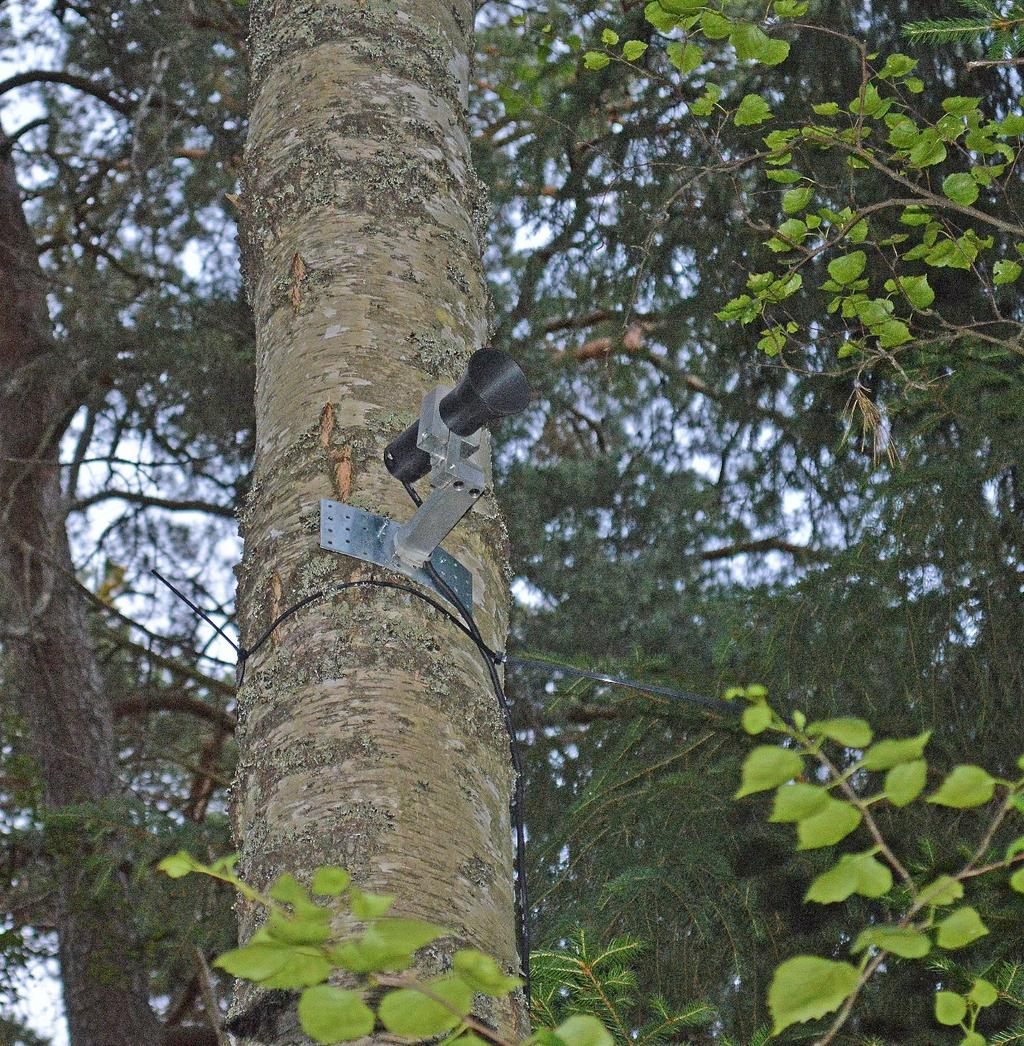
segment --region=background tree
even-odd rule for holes
[[[772,130],[817,118],[811,104],[856,101],[863,81],[861,39],[880,56],[906,48],[899,24],[937,14],[934,5],[786,8],[824,32],[780,25],[781,10],[721,4],[673,3],[661,9],[669,39],[656,32],[643,6],[556,5],[495,27],[480,74],[481,168],[499,207],[493,241],[501,250],[499,344],[526,354],[542,394],[509,469],[524,496],[511,528],[517,568],[532,587],[532,606],[518,621],[520,642],[592,664],[611,652],[651,679],[666,671],[689,689],[712,693],[727,681],[759,679],[816,715],[863,711],[897,734],[933,726],[940,749],[955,761],[968,743],[988,746],[1000,767],[1014,759],[1021,742],[1013,718],[1021,664],[1011,637],[1020,627],[1018,467],[1020,378],[1018,297],[992,286],[992,270],[927,267],[937,301],[915,344],[886,358],[836,357],[840,342],[819,288],[833,254],[806,260],[805,288],[778,308],[804,332],[775,357],[760,348],[761,327],[724,323],[715,316],[776,258],[763,244],[779,225],[784,184],[765,178],[761,139]],[[738,751],[730,732],[692,716],[665,715],[640,696],[621,696],[597,715],[579,683],[555,704],[532,679],[530,814],[539,934],[555,940],[580,922],[604,942],[625,931],[655,940],[639,979],[674,1000],[703,994],[720,1004],[741,1042],[760,1024],[768,971],[786,954],[835,942],[834,919],[801,904],[809,856],[790,858],[778,835],[716,797]],[[967,68],[985,41],[914,55],[924,90],[914,104],[934,121],[946,95],[978,96],[996,119],[1011,111],[1017,80],[991,66]],[[882,173],[852,183],[844,154],[808,150],[794,165],[821,185],[819,202],[839,209],[905,195]],[[930,1041],[930,1016],[907,1005],[912,992],[874,998],[858,1030],[886,1041]],[[941,869],[957,841],[934,836],[924,815],[906,858]],[[986,198],[991,213],[1013,226],[1020,187],[1018,165],[1009,165],[1009,181]],[[764,125],[733,120],[742,98],[762,93],[775,119]],[[566,699],[587,717],[591,722],[564,727]],[[763,30],[733,43],[731,18]],[[690,14],[699,20],[688,41],[675,26]],[[885,262],[873,252],[870,273],[880,282]],[[986,351],[971,333],[999,336]],[[999,917],[1020,918],[1016,901]]]
[[[231,5],[94,4],[6,5],[0,23],[0,47],[17,70],[0,82],[4,129],[4,303],[3,512],[3,716],[4,887],[11,977],[23,959],[50,954],[59,938],[68,1025],[77,1043],[137,1042],[167,1041],[208,1042],[192,941],[210,954],[228,941],[228,914],[207,888],[172,898],[153,884],[150,863],[178,839],[223,850],[227,837],[221,794],[232,725],[224,665],[202,647],[193,620],[155,596],[147,568],[155,563],[179,578],[223,551],[237,486],[245,477],[251,412],[250,323],[240,301],[224,193],[232,188],[246,75],[238,53],[240,25]]]

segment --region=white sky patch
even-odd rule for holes
[[[10,1015],[19,1019],[37,1033],[49,1037],[53,1046],[69,1046],[69,1039],[62,998],[58,967],[56,961],[39,960],[29,965],[18,985],[20,998],[17,1003],[10,1007]]]

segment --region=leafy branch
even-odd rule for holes
[[[162,860],[157,868],[173,879],[196,873],[224,882],[267,912],[263,925],[241,946],[219,956],[213,965],[267,989],[299,991],[298,1016],[304,1032],[319,1044],[336,1044],[369,1036],[378,1026],[395,1035],[417,1041],[445,1035],[444,1044],[510,1046],[516,1045],[472,1013],[476,997],[506,998],[520,987],[521,979],[505,972],[494,959],[471,947],[452,951],[449,969],[429,977],[409,972],[418,951],[452,934],[444,928],[422,920],[390,915],[393,896],[364,892],[353,885],[348,871],[331,865],[315,869],[308,889],[289,873],[280,876],[265,893],[254,888],[235,874],[236,855],[205,864],[183,850]],[[553,1028],[541,1028],[519,1046],[613,1046],[614,1039],[596,1017],[576,1012]],[[337,936],[332,926],[339,919],[363,924],[361,932]],[[340,987],[327,982],[339,975],[358,987]]]
[[[770,706],[763,686],[730,690],[726,697],[747,701],[741,724],[750,735],[779,734],[779,743],[758,745],[744,760],[737,798],[767,791],[775,792],[770,822],[794,824],[800,851],[834,846],[863,826],[875,844],[868,850],[842,855],[834,866],[811,881],[805,901],[821,904],[840,903],[855,895],[887,902],[901,913],[887,922],[872,922],[855,935],[850,951],[860,957],[857,964],[798,954],[777,967],[767,998],[776,1034],[792,1025],[836,1013],[831,1025],[816,1041],[816,1046],[830,1044],[851,1016],[863,988],[887,965],[896,960],[921,961],[937,949],[953,951],[965,948],[990,932],[976,909],[963,901],[966,881],[1009,870],[1008,887],[1024,894],[1024,834],[1010,841],[1000,859],[991,857],[995,841],[1007,820],[1024,814],[1024,777],[1000,778],[975,765],[957,765],[923,801],[958,811],[995,805],[975,847],[957,872],[922,881],[915,880],[881,830],[875,810],[880,804],[899,811],[921,798],[926,786],[928,767],[924,754],[930,731],[911,738],[877,740],[866,720],[846,717],[812,722],[799,710],[783,716]],[[983,1046],[985,1039],[974,1029],[979,1013],[999,1000],[1000,990],[985,978],[975,977],[967,993],[939,990],[933,1003],[937,1022],[962,1031],[960,1046]],[[895,893],[895,872],[907,899]],[[1024,755],[1017,764],[1024,771]]]

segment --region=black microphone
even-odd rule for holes
[[[502,350],[483,348],[474,353],[468,363],[466,372],[459,384],[440,400],[439,409],[441,419],[450,430],[460,436],[466,437],[499,419],[521,412],[529,403],[531,392],[527,378],[513,358]],[[403,483],[411,483],[425,476],[430,471],[430,455],[417,446],[420,425],[417,421],[389,443],[384,452],[384,462],[390,473]]]

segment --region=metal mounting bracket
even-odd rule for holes
[[[322,499],[320,503],[320,547],[396,571],[429,588],[446,599],[422,564],[418,566],[399,556],[395,542],[402,525],[386,516],[375,514],[331,499]],[[441,548],[435,547],[428,558],[442,578],[453,590],[471,614],[473,609],[473,578],[471,572],[456,559]]]
[[[389,518],[328,499],[321,500],[321,547],[397,571],[448,598],[425,568],[429,562],[471,614],[473,605],[473,581],[471,572],[451,555],[440,548],[440,544],[478,500],[489,483],[489,434],[480,428],[465,436],[453,431],[441,417],[440,404],[452,389],[444,385],[435,387],[423,397],[418,425],[406,431],[416,433],[417,451],[430,457],[430,493],[407,522],[401,524]]]

